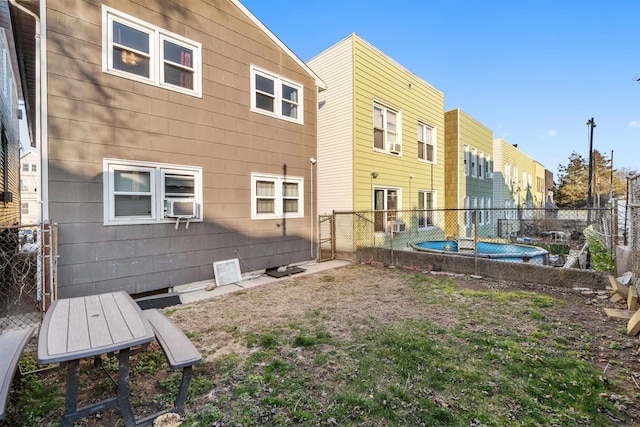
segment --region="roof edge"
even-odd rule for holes
[[[238,0],[230,0],[232,3],[266,34],[298,64],[302,68],[311,76],[315,79],[316,85],[323,90],[327,88],[326,83],[303,61],[265,25]]]

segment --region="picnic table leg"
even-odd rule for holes
[[[118,387],[117,394],[118,404],[126,427],[134,427],[136,424],[133,412],[130,404],[129,393],[129,373],[130,363],[129,359],[130,353],[130,348],[119,350],[119,356]]]
[[[74,420],[74,416],[77,412],[79,377],[79,360],[67,361],[67,376],[66,387],[65,406],[65,410],[62,422],[62,427],[72,427]]]

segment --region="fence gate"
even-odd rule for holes
[[[55,297],[55,285],[57,246],[57,226],[45,223],[37,225],[4,226],[0,228],[0,332],[4,330],[17,329],[39,324],[44,313]]]
[[[334,215],[318,215],[319,227],[318,226],[319,233],[319,261],[321,262],[335,259],[335,219]]]

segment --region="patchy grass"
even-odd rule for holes
[[[206,359],[195,367],[183,426],[397,425],[418,426],[589,426],[634,425],[638,420],[638,389],[630,381],[637,377],[635,365],[617,360],[637,361],[634,348],[629,348],[620,327],[586,311],[579,296],[554,292],[534,292],[530,286],[515,287],[508,283],[442,277],[361,266],[288,280],[202,303],[173,313],[174,321],[189,334]],[[61,413],[65,371],[28,377],[12,395],[11,410],[6,425],[57,425]],[[180,380],[179,372],[168,371],[162,352],[155,346],[134,356],[132,363],[132,392],[136,412],[153,412],[172,403]],[[88,364],[81,369],[86,396],[97,398],[110,391],[103,374]],[[122,420],[108,412],[79,422],[77,426],[113,426]],[[118,368],[107,358],[103,363],[108,372]]]

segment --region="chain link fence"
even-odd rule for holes
[[[615,242],[612,209],[531,209],[525,208],[493,209],[451,209],[338,212],[320,217],[319,227],[320,259],[352,259],[359,247],[375,247],[396,250],[413,250],[470,255],[506,261],[517,261],[559,266],[572,266],[580,262],[584,265],[586,256],[584,230],[588,224],[594,224],[606,236],[607,246],[614,247]]]
[[[628,235],[628,240],[631,252],[631,265],[633,276],[637,283],[640,279],[640,175],[636,175],[629,178],[628,186],[627,217]]]
[[[55,255],[57,227],[49,224],[23,225],[0,228],[0,332],[4,330],[22,328],[39,324],[46,309],[55,296],[54,276],[55,268]]]

